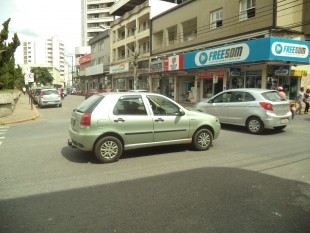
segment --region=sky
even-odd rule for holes
[[[64,44],[65,50],[65,54],[74,54],[74,48],[80,46],[81,36],[81,0],[0,0],[0,31],[3,27],[2,25],[8,18],[12,18],[9,25],[9,31],[12,35],[16,32],[21,42],[24,40],[33,40],[41,38],[44,39],[50,38],[53,36],[57,36]],[[15,55],[16,63],[19,63],[19,52],[21,55],[21,47],[20,45]]]

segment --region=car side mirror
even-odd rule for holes
[[[176,115],[180,116],[184,116],[185,114],[184,110],[180,108],[178,114]]]

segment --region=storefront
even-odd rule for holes
[[[129,63],[121,63],[121,64],[110,66],[110,74],[112,77],[112,88],[115,89],[125,89],[127,90],[134,89],[134,85],[132,73],[129,72]]]
[[[164,58],[164,71],[168,73],[174,73],[176,92],[175,100],[187,101],[187,99],[195,101],[209,97],[225,89],[238,88],[265,88],[274,89],[278,86],[284,86],[289,97],[293,99],[300,86],[301,78],[292,72],[292,67],[298,69],[298,65],[309,65],[310,54],[309,54],[310,42],[304,41],[270,37],[261,39],[246,41],[239,43],[233,44],[176,55],[170,56]],[[190,94],[198,95],[191,98],[187,98]]]

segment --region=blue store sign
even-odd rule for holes
[[[281,38],[264,38],[262,39],[253,40],[240,43],[223,46],[204,50],[187,53],[184,54],[184,69],[189,69],[202,67],[222,65],[245,62],[251,62],[269,60],[282,60],[309,64],[310,54],[309,56],[310,42],[285,39]]]

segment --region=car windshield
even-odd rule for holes
[[[273,102],[279,102],[284,100],[286,99],[284,99],[279,95],[277,91],[268,91],[270,92],[266,92],[262,93],[262,96],[266,99]]]
[[[75,110],[76,110],[83,113],[91,113],[95,108],[101,101],[105,96],[103,95],[94,95],[87,99],[78,106]]]

